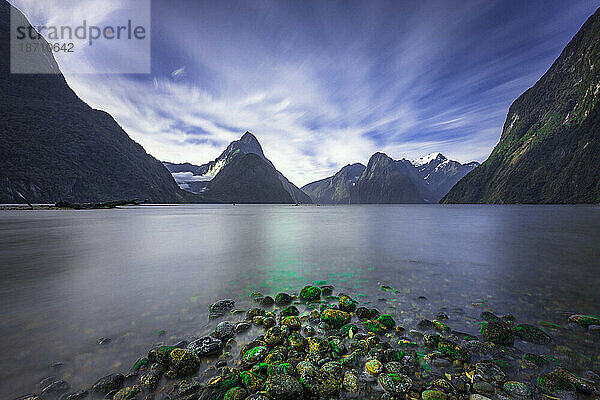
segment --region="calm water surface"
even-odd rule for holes
[[[9,398],[37,390],[36,383],[49,374],[69,380],[74,389],[88,386],[104,374],[126,370],[155,343],[175,341],[208,332],[213,326],[207,319],[207,305],[220,298],[234,297],[242,309],[253,290],[273,295],[279,290],[295,290],[307,283],[322,281],[390,313],[409,330],[422,318],[432,318],[441,309],[450,315],[449,325],[473,334],[477,332],[476,316],[487,307],[498,313],[513,313],[520,322],[552,321],[563,326],[569,313],[600,313],[600,206],[411,206],[167,206],[85,211],[0,211],[0,312],[1,318],[0,398]],[[107,346],[95,343],[100,336],[113,339]],[[380,291],[380,284],[393,286],[398,293]],[[65,364],[59,368],[49,366],[57,361]]]

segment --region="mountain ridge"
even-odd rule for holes
[[[600,203],[600,173],[597,166],[600,162],[600,111],[598,105],[600,98],[600,7],[585,23],[548,70],[534,85],[515,100],[509,109],[500,139],[487,160],[478,168],[460,180],[440,202],[445,203]]]
[[[435,153],[413,160],[402,159],[394,160],[384,153],[376,152],[370,159],[367,167],[359,163],[346,165],[334,175],[308,184],[302,187],[303,191],[310,195],[314,202],[326,204],[395,203],[436,203],[451,189],[449,188],[468,172],[480,164],[476,162],[464,164],[448,159],[441,153]]]

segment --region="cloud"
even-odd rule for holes
[[[175,79],[176,80],[183,78],[185,75],[185,67],[180,67],[182,68],[177,69],[172,72],[171,73],[171,77]]]
[[[153,66],[151,75],[66,75],[70,85],[83,100],[112,114],[135,141],[160,160],[201,164],[216,158],[227,144],[249,129],[259,138],[267,157],[297,186],[332,174],[345,164],[367,161],[375,151],[384,151],[394,158],[412,159],[438,151],[457,161],[484,161],[499,138],[509,104],[543,74],[594,8],[589,2],[574,0],[567,14],[560,2],[532,1],[524,5],[518,1],[495,2],[476,0],[457,2],[432,0],[415,6],[407,2],[273,2],[257,1],[199,2],[183,0],[177,9],[168,1],[154,0],[153,38]],[[92,0],[82,8],[65,6],[63,0],[15,0],[30,17],[44,21],[59,18],[75,20],[88,13],[100,21],[120,7],[114,1]]]

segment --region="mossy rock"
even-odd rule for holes
[[[180,375],[188,375],[194,372],[198,369],[200,365],[200,361],[197,355],[189,350],[185,349],[178,349],[171,350],[170,357],[170,365],[171,369],[175,371]]]
[[[342,387],[346,392],[353,393],[357,393],[359,389],[359,382],[358,377],[354,373],[350,371],[346,371],[342,383]]]
[[[572,323],[575,323],[587,328],[591,325],[600,325],[600,318],[594,315],[588,315],[574,314],[576,315],[571,315],[568,320]]]
[[[339,328],[344,325],[349,323],[351,319],[351,315],[347,312],[341,310],[331,309],[325,309],[321,314],[321,321],[329,324],[335,328]]]
[[[123,388],[116,393],[113,397],[113,400],[128,400],[133,399],[141,392],[141,388],[139,386],[136,385],[132,386]]]
[[[280,327],[274,326],[268,329],[265,334],[264,339],[265,343],[270,347],[273,347],[281,343],[285,340],[285,337]]]
[[[320,300],[321,296],[321,289],[316,286],[308,285],[304,287],[303,287],[299,294],[300,301],[301,300],[307,302],[317,302]]]
[[[446,400],[447,398],[446,394],[444,392],[437,390],[426,390],[422,392],[421,397],[422,400]]]
[[[266,393],[269,398],[280,400],[297,400],[303,397],[304,392],[304,388],[298,379],[290,375],[283,374],[280,374],[269,377],[266,383]]]
[[[283,309],[280,313],[280,317],[294,316],[298,316],[299,315],[299,311],[297,307],[293,305],[290,305]]]
[[[155,361],[160,363],[164,365],[169,365],[170,361],[170,354],[172,350],[176,349],[176,346],[159,346],[159,347],[151,349],[148,354],[148,361]]]
[[[223,398],[223,400],[245,400],[248,395],[248,393],[246,389],[241,387],[235,387],[228,390]]]
[[[289,305],[293,301],[293,297],[290,295],[286,293],[278,293],[275,298],[274,300],[276,305],[282,307],[280,306],[285,306]]]
[[[444,339],[439,339],[437,349],[443,354],[455,360],[458,360],[462,362],[468,362],[470,359],[470,355],[469,351],[465,348],[456,344],[450,340]]]
[[[499,321],[485,322],[481,323],[480,333],[485,341],[489,341],[501,345],[512,345],[514,338],[514,334],[512,330],[510,325],[504,321],[498,320]]]
[[[365,363],[365,367],[366,371],[372,375],[377,375],[383,372],[383,364],[379,361],[376,359],[371,359]]]
[[[541,329],[532,325],[526,324],[522,324],[514,327],[513,330],[515,335],[521,340],[537,344],[547,344],[552,341],[552,337]]]
[[[592,393],[595,389],[590,384],[578,377],[578,376],[567,370],[559,367],[550,373],[538,377],[537,382],[538,387],[546,394],[552,394],[561,391],[574,391],[576,390],[585,393]]]
[[[339,356],[346,354],[347,350],[347,349],[343,340],[338,337],[333,337],[329,339],[330,347],[331,345],[332,352]]]
[[[278,374],[282,374],[295,375],[296,373],[294,366],[288,362],[284,362],[285,360],[284,361],[272,363],[268,365],[267,370],[267,372],[268,376],[272,376]]]
[[[520,397],[527,397],[531,396],[531,391],[526,384],[520,382],[514,381],[509,381],[504,383],[503,388],[504,391],[513,396]]]
[[[396,326],[396,322],[390,314],[383,314],[378,317],[377,320],[380,323],[388,329],[391,329]]]
[[[291,349],[299,352],[303,352],[306,348],[308,344],[308,342],[306,338],[305,338],[300,334],[296,332],[294,332],[288,337],[290,346]]]
[[[244,354],[242,358],[242,362],[244,365],[251,366],[259,362],[263,361],[269,352],[267,347],[263,346],[258,346],[249,350]]]
[[[160,368],[155,368],[148,371],[138,377],[138,383],[141,387],[145,388],[150,391],[154,391],[157,387],[162,376],[164,372],[164,367],[161,366]],[[160,365],[159,363],[154,365]]]
[[[90,389],[90,392],[94,393],[98,393],[107,394],[123,387],[125,377],[119,373],[115,373],[103,377],[99,379],[94,383]]]
[[[267,380],[260,375],[250,371],[244,371],[240,373],[240,375],[242,381],[247,390],[251,393],[255,393],[264,390],[266,381]]]
[[[339,309],[346,312],[352,312],[356,311],[358,302],[350,297],[346,295],[344,295],[340,297],[338,304]]]
[[[402,395],[407,393],[412,387],[412,381],[407,375],[401,374],[383,373],[378,376],[379,382],[384,389],[388,392],[394,395]]]
[[[254,321],[255,317],[264,317],[265,315],[265,310],[264,310],[260,308],[252,308],[246,311],[246,320],[250,321]]]
[[[436,329],[441,332],[450,332],[451,330],[451,328],[446,324],[436,319],[432,321],[433,324]]]
[[[310,337],[306,340],[308,341],[308,346],[309,352],[313,351],[319,353],[319,354],[323,354],[327,353],[331,351],[331,346],[328,340],[324,339],[325,338],[314,337]]]
[[[377,320],[368,320],[363,322],[364,329],[365,328],[368,332],[372,332],[378,334],[385,332],[387,329],[385,325],[379,321]]]
[[[282,320],[281,324],[282,326],[286,326],[288,327],[290,331],[298,331],[301,329],[302,323],[301,319],[297,316],[287,316]]]

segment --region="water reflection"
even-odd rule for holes
[[[76,387],[88,385],[97,377],[117,369],[124,370],[154,342],[200,334],[210,329],[206,306],[219,297],[244,297],[257,290],[272,294],[281,289],[296,289],[307,282],[324,281],[380,308],[396,313],[406,327],[440,309],[453,310],[453,325],[465,330],[474,329],[462,315],[477,314],[471,304],[480,300],[500,313],[513,312],[523,321],[562,320],[568,312],[598,313],[597,266],[599,262],[600,212],[599,207],[463,206],[410,206],[350,206],[310,207],[270,206],[210,206],[146,207],[122,210],[11,212],[0,213],[0,286],[2,322],[0,338],[4,353],[0,363],[0,397],[5,398],[34,390],[33,383],[45,375],[60,374]],[[106,347],[96,344],[97,337],[112,337],[112,343]],[[66,363],[60,371],[49,370],[48,365],[58,360]],[[392,285],[399,293],[382,293],[380,284]],[[167,330],[166,338],[158,338],[157,331]]]

